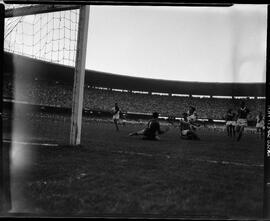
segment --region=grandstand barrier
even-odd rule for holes
[[[46,113],[57,114],[67,116],[71,116],[71,108],[52,105],[43,105],[37,104],[21,101],[17,101],[12,99],[4,98],[2,103],[2,107],[3,113],[12,113],[15,107],[18,110],[22,110],[21,113],[22,115],[26,113],[33,113],[37,112]],[[112,111],[83,108],[83,116],[93,118],[97,117],[98,118],[112,118]],[[129,120],[142,121],[151,119],[152,113],[127,112],[125,112],[125,118]],[[226,120],[219,120],[203,118],[198,120],[203,126],[214,125],[224,125]],[[160,121],[164,122],[165,120],[167,123],[170,116],[160,116]],[[248,121],[248,126],[254,127],[257,123],[254,121]],[[174,122],[179,122],[180,117],[175,117]]]

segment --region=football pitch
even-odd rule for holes
[[[262,218],[263,207],[264,141],[254,134],[245,134],[240,142],[228,137],[226,133],[207,128],[197,129],[201,140],[197,141],[180,140],[177,128],[171,127],[168,133],[164,134],[159,141],[151,141],[143,140],[139,137],[128,137],[129,133],[143,128],[143,124],[125,124],[118,133],[111,122],[100,121],[87,118],[83,118],[82,136],[82,146],[78,147],[67,146],[69,138],[70,122],[67,116],[37,114],[23,117],[17,116],[12,121],[8,118],[3,120],[3,135],[4,145],[10,145],[11,140],[14,142],[12,146],[11,181],[13,212],[24,212],[41,215],[69,216],[168,217],[187,217]]]

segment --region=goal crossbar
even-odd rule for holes
[[[22,16],[37,14],[47,13],[61,11],[72,10],[79,9],[80,7],[80,5],[35,5],[33,6],[27,6],[18,8],[8,9],[5,10],[5,18],[15,17]]]

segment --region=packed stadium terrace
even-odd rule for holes
[[[239,99],[202,98],[186,97],[166,96],[143,94],[138,94],[106,90],[96,89],[85,87],[84,102],[84,108],[103,111],[110,111],[116,101],[123,112],[129,112],[152,113],[153,111],[157,111],[164,116],[180,116],[183,112],[187,111],[189,106],[192,105],[196,107],[199,118],[218,119],[223,119],[226,112],[230,107],[235,111],[239,108],[241,100]],[[72,98],[72,86],[61,84],[58,82],[44,82],[36,80],[31,82],[18,82],[14,86],[11,80],[5,79],[4,78],[3,97],[21,101],[28,102],[33,104],[46,105],[71,108]],[[250,110],[249,120],[254,120],[259,111],[264,112],[265,104],[265,100],[255,99],[247,99],[246,103]]]

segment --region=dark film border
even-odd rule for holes
[[[269,96],[270,92],[270,77],[269,75],[270,63],[270,18],[269,14],[270,10],[270,5],[268,5],[267,16],[267,45],[266,66],[266,95],[265,116],[265,143],[264,164],[264,217],[269,219],[270,217],[270,168],[269,170],[270,162],[270,100]]]
[[[266,85],[265,92],[266,96],[265,115],[265,140],[264,163],[264,195],[263,214],[264,218],[270,218],[270,168],[269,170],[270,162],[270,100],[269,96],[270,92],[270,75],[269,71],[270,65],[270,27],[269,23],[270,21],[269,17],[270,10],[270,6],[266,0],[259,0],[248,1],[240,0],[236,1],[218,0],[214,1],[208,0],[199,2],[194,0],[184,1],[175,0],[167,1],[158,0],[154,1],[143,0],[139,1],[125,0],[126,1],[98,0],[49,0],[4,0],[4,3],[9,4],[27,4],[36,3],[43,4],[47,3],[54,4],[75,4],[108,5],[131,5],[160,6],[179,6],[222,7],[229,7],[235,4],[268,4],[267,11],[267,45],[266,68]],[[8,150],[1,145],[0,152],[0,192],[0,215],[11,208],[9,173],[9,155]],[[2,86],[3,67],[4,35],[4,16],[5,12],[4,7],[0,2],[0,72],[1,76],[0,81]],[[2,98],[0,102],[1,114],[1,126],[2,124]],[[2,96],[2,90],[1,92],[1,98]],[[2,133],[1,138],[2,140]]]
[[[4,146],[2,142],[1,144],[0,153],[0,214],[7,214],[7,213],[11,208],[11,201],[10,182],[10,168],[9,170],[10,163],[10,159],[9,146]],[[1,88],[3,88],[3,83],[2,79],[4,67],[4,62],[2,62],[4,59],[4,11],[5,13],[4,5],[0,3],[0,69],[1,79],[0,77]],[[2,100],[1,98],[0,104],[1,112],[0,111],[1,117],[1,129],[2,127]],[[1,97],[2,99],[2,89],[1,91]],[[1,142],[2,140],[2,132],[1,134]]]

